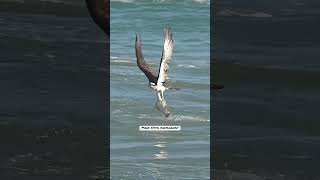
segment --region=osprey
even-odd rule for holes
[[[149,81],[149,85],[154,91],[158,98],[158,100],[156,104],[156,108],[160,111],[164,113],[165,117],[169,117],[170,113],[168,109],[167,104],[164,98],[164,92],[169,89],[169,75],[168,77],[169,69],[169,65],[171,61],[172,57],[173,43],[172,35],[170,27],[165,27],[163,31],[164,37],[164,41],[161,60],[159,70],[157,74],[145,61],[142,53],[141,46],[141,39],[139,35],[138,34],[136,35],[135,48],[136,55],[137,61],[138,66],[143,73],[145,74]]]

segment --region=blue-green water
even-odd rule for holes
[[[185,1],[111,1],[111,33],[110,46],[111,60],[110,64],[111,74],[111,142],[110,146],[111,154],[111,179],[209,179],[210,175],[210,142],[210,92],[209,88],[210,60],[210,14],[208,1],[195,1],[187,0]],[[148,85],[147,79],[137,66],[134,49],[135,33],[141,34],[142,42],[142,50],[146,60],[153,68],[157,70],[161,55],[163,40],[162,28],[166,25],[171,26],[173,34],[174,44],[173,58],[170,68],[170,75],[172,86],[181,90],[166,92],[166,99],[172,115],[169,119],[165,119],[164,115],[155,109],[156,97]],[[140,125],[180,125],[182,129],[180,132],[142,132],[138,129]]]
[[[220,92],[215,94],[211,105],[214,109],[213,123],[214,127],[214,152],[212,156],[214,160],[213,167],[217,180],[225,174],[229,174],[229,169],[233,174],[225,179],[311,179],[319,179],[320,146],[319,121],[319,83],[320,79],[319,66],[320,29],[319,22],[320,2],[315,0],[292,0],[276,1],[226,0],[224,1],[215,1],[213,14],[214,18],[214,50],[215,65],[214,78],[215,82],[224,84],[225,88]],[[241,172],[245,174],[239,175],[234,172]]]
[[[71,0],[64,1],[40,0],[17,1],[0,0],[0,81],[2,85],[0,89],[0,180],[23,179],[27,180],[42,179],[48,180],[59,179],[104,179],[108,174],[107,158],[108,148],[105,144],[109,128],[107,105],[106,101],[108,93],[107,78],[107,66],[106,59],[109,55],[106,36],[95,24],[89,16],[85,1]]]

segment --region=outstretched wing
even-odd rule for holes
[[[160,85],[160,83],[165,86],[167,87],[168,85],[169,75],[168,77],[169,70],[169,66],[172,58],[173,42],[172,35],[170,27],[166,27],[164,30],[164,43],[163,47],[162,56],[159,69],[159,74],[157,82],[157,85]]]
[[[155,84],[157,83],[158,76],[156,72],[145,62],[142,52],[141,45],[141,40],[139,35],[137,33],[136,38],[135,45],[135,49],[137,61],[138,66],[143,73],[145,74],[149,81]]]

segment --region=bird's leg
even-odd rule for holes
[[[161,95],[158,91],[157,94],[159,101],[162,101]]]

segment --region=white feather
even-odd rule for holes
[[[169,76],[169,66],[172,58],[173,44],[172,35],[170,31],[170,28],[165,28],[164,31],[164,42],[162,55],[161,62],[159,70],[159,74],[157,82],[157,86],[166,86],[167,82],[168,84]]]

